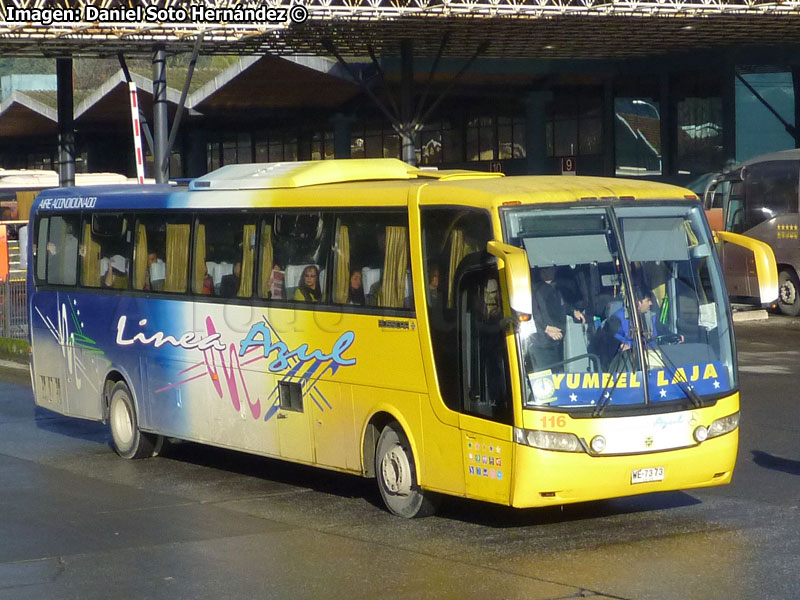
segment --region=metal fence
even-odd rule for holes
[[[28,327],[26,301],[26,281],[15,281],[0,282],[0,337],[23,339],[27,338]]]

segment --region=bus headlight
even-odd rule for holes
[[[739,426],[740,414],[741,413],[737,412],[728,416],[714,420],[708,428],[708,438],[716,437],[731,432]]]
[[[598,435],[591,439],[590,446],[591,450],[596,454],[601,454],[606,447],[606,439],[602,435]]]
[[[569,433],[565,433],[535,430],[529,430],[518,428],[514,428],[514,438],[515,442],[536,448],[568,452],[584,452],[584,448],[576,435]]]

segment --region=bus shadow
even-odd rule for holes
[[[444,498],[436,516],[484,526],[499,528],[514,528],[546,525],[585,520],[598,519],[621,515],[642,513],[693,506],[702,502],[683,491],[655,493],[616,499],[591,501],[564,505],[524,509],[518,509],[475,501],[456,498]]]
[[[347,498],[362,498],[380,507],[381,503],[374,481],[357,476],[266,457],[191,442],[174,440],[166,443],[159,456],[159,460],[170,460],[219,470],[263,480],[303,488]]]
[[[381,511],[386,511],[375,480],[352,475],[289,462],[190,442],[177,441],[167,443],[159,456],[160,460],[172,460],[219,470],[341,497],[363,500]],[[583,520],[693,506],[702,502],[687,493],[677,491],[656,493],[630,497],[532,509],[518,509],[448,496],[435,496],[439,506],[435,514],[439,518],[495,528],[515,528]]]
[[[64,416],[41,407],[35,406],[34,416],[36,427],[45,431],[100,444],[110,444],[110,437],[107,424]]]
[[[760,467],[793,475],[800,475],[800,461],[788,459],[757,450],[753,450],[752,453],[754,463]]]

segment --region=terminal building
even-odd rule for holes
[[[170,153],[169,177],[196,177],[224,164],[357,157],[398,157],[425,167],[497,170],[512,174],[567,174],[642,177],[685,184],[761,153],[797,147],[800,100],[800,3],[720,2],[527,2],[331,3],[309,2],[309,21],[280,30],[264,30],[241,38],[207,35],[198,47],[201,54],[238,53],[236,59],[200,85],[187,88],[178,132]],[[57,168],[59,160],[57,95],[49,81],[4,79],[0,116],[0,164],[5,168]],[[73,105],[76,169],[136,174],[127,78],[122,69]],[[0,45],[9,55],[70,57],[87,61],[121,52],[146,57],[157,45],[158,30],[139,38],[100,39],[94,44],[58,41],[58,31],[41,26],[42,41],[33,48],[12,37],[9,23],[0,23]],[[145,116],[152,111],[153,77],[133,72]],[[165,95],[169,123],[175,122],[184,82],[173,77]],[[191,42],[183,39],[165,45],[168,53],[191,55]]]

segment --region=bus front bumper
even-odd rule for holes
[[[515,470],[511,493],[511,505],[520,508],[556,505],[664,491],[723,485],[730,482],[738,450],[738,428],[731,432],[689,448],[643,454],[616,456],[592,456],[588,454],[542,450],[519,444],[515,444]],[[638,479],[663,478],[655,481],[633,482],[635,471]]]

